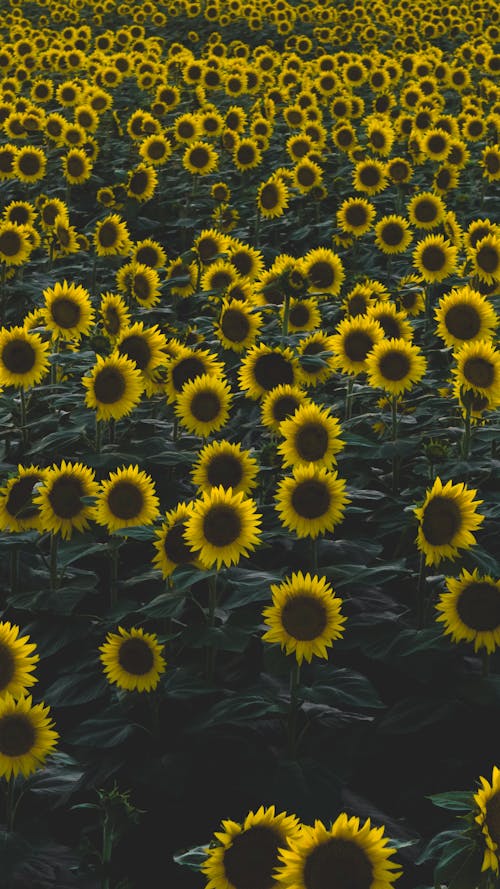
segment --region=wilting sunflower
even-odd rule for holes
[[[497,766],[493,766],[491,784],[484,777],[480,777],[481,787],[474,796],[474,801],[479,811],[475,817],[475,822],[479,825],[484,839],[485,845],[481,872],[492,870],[498,877],[500,866],[500,831],[499,824],[500,802],[500,770]]]
[[[63,460],[60,466],[53,464],[52,468],[46,470],[46,475],[33,500],[34,504],[40,508],[40,525],[44,530],[53,533],[60,533],[64,540],[71,538],[73,531],[85,531],[93,515],[93,509],[85,500],[96,495],[98,490],[98,486],[94,479],[94,471],[81,463],[71,463]]]
[[[186,542],[184,535],[187,519],[191,516],[193,509],[193,503],[179,503],[176,508],[166,513],[161,527],[155,534],[154,546],[157,551],[152,563],[162,572],[163,579],[168,579],[178,566],[190,564],[194,567],[202,567],[196,555]]]
[[[16,700],[24,696],[28,687],[33,685],[39,680],[32,675],[40,656],[33,654],[37,645],[29,643],[29,636],[19,637],[19,626],[6,622],[0,622],[0,701],[7,695],[11,695]]]
[[[12,222],[2,222],[0,225],[0,262],[8,266],[14,266],[21,265],[29,259],[33,246],[30,237],[30,227],[23,225],[18,225]]]
[[[201,492],[205,491],[209,492],[212,488],[221,486],[225,489],[231,488],[234,494],[241,492],[246,495],[257,485],[256,477],[259,469],[257,461],[251,455],[249,451],[242,448],[240,443],[234,444],[224,440],[207,444],[200,452],[191,474],[194,483]]]
[[[387,846],[388,838],[383,836],[385,827],[372,828],[369,818],[360,828],[360,819],[341,812],[329,830],[320,820],[316,820],[314,827],[303,825],[299,839],[290,841],[290,849],[281,850],[280,856],[283,866],[277,871],[277,879],[281,885],[295,889],[322,889],[326,886],[337,886],[341,889],[354,886],[358,889],[391,889],[393,883],[401,874],[400,866],[388,859],[397,851]]]
[[[185,149],[182,160],[183,165],[192,175],[206,175],[212,172],[217,168],[218,162],[218,154],[210,143],[202,141],[193,141]]]
[[[311,465],[294,467],[292,476],[284,478],[279,484],[276,494],[276,508],[283,526],[295,532],[298,537],[315,537],[327,531],[333,531],[334,527],[343,519],[346,504],[350,501],[345,492],[346,480],[338,478],[337,473]]]
[[[97,356],[96,362],[89,375],[82,378],[82,383],[87,390],[85,398],[85,403],[88,407],[96,410],[96,417],[97,421],[118,420],[129,413],[139,402],[144,388],[142,376],[135,363],[118,353],[114,353],[107,357]]]
[[[458,578],[446,577],[447,593],[442,593],[436,606],[439,616],[435,619],[445,624],[444,633],[451,635],[453,642],[465,641],[474,643],[474,652],[484,647],[488,653],[493,653],[500,644],[500,582],[487,575],[480,575],[477,567],[471,574],[464,568]]]
[[[278,175],[273,175],[259,186],[257,194],[257,204],[258,212],[265,218],[276,218],[283,215],[288,206],[289,196],[288,188],[283,178]]]
[[[202,375],[209,374],[213,375],[222,374],[224,370],[223,366],[214,354],[206,350],[193,349],[183,346],[178,351],[177,355],[171,357],[166,366],[166,374],[165,389],[169,403],[174,403],[182,392],[185,385]]]
[[[127,187],[127,196],[133,198],[139,202],[142,203],[148,200],[154,195],[158,181],[158,176],[154,167],[147,164],[141,163],[131,170],[128,178]]]
[[[490,302],[477,291],[469,285],[453,289],[442,297],[437,308],[434,313],[437,323],[437,333],[448,347],[459,347],[466,342],[492,339],[494,331],[498,324],[498,319],[494,309]]]
[[[280,385],[294,385],[300,382],[300,370],[297,360],[289,348],[271,347],[263,343],[259,343],[250,349],[241,363],[239,371],[239,380],[240,386],[250,398],[257,400],[271,390]]]
[[[416,227],[422,229],[431,229],[436,227],[443,220],[446,208],[441,198],[437,195],[430,192],[421,192],[413,197],[408,206],[408,216],[411,223]]]
[[[427,490],[423,505],[413,510],[419,523],[417,541],[418,549],[424,554],[427,565],[439,564],[443,559],[456,559],[459,549],[468,549],[476,543],[473,533],[484,520],[484,516],[477,513],[476,509],[484,501],[474,500],[477,490],[468,489],[464,483],[453,484],[450,480],[444,486],[438,476],[431,489]]]
[[[488,285],[497,285],[500,281],[500,234],[489,234],[479,240],[476,244],[471,256],[473,265],[474,273],[483,281]]]
[[[54,339],[59,338],[66,340],[79,340],[90,332],[95,319],[95,314],[92,307],[88,291],[80,285],[73,284],[65,280],[61,283],[59,282],[43,291],[43,295],[45,299],[45,326],[52,331]]]
[[[124,300],[119,295],[109,292],[102,293],[99,309],[99,315],[101,316],[104,329],[108,337],[113,340],[121,334],[125,328],[129,327],[131,323],[131,318],[128,307]]]
[[[292,416],[281,423],[279,431],[284,440],[278,447],[278,451],[282,456],[284,466],[304,466],[312,465],[329,469],[336,463],[336,454],[342,450],[345,444],[341,436],[341,427],[337,418],[333,417],[328,409],[323,409],[315,404],[308,404],[298,407]]]
[[[151,477],[135,465],[121,468],[110,474],[108,479],[101,482],[99,490],[97,494],[93,517],[97,523],[106,527],[110,533],[123,528],[150,524],[154,522],[157,517],[159,509],[159,502]]]
[[[309,251],[303,258],[301,270],[308,280],[308,293],[317,292],[334,296],[339,294],[345,275],[343,265],[341,259],[333,251],[320,247]]]
[[[234,494],[231,488],[227,489],[220,485],[202,493],[202,498],[194,502],[193,514],[186,520],[185,539],[194,552],[199,552],[199,559],[205,568],[210,568],[216,563],[218,570],[223,564],[227,566],[238,563],[241,557],[249,555],[249,550],[253,550],[259,542],[261,521],[262,517],[257,511],[255,502],[241,492]]]
[[[47,355],[49,348],[48,344],[42,340],[40,335],[26,331],[23,327],[0,328],[0,386],[12,386],[25,389],[37,384],[42,380],[48,370],[49,364]]]
[[[177,399],[175,406],[175,412],[181,423],[187,430],[202,437],[206,437],[224,426],[228,421],[232,397],[230,387],[226,382],[211,374],[202,374],[195,379],[185,384]]]
[[[33,496],[37,487],[44,479],[46,470],[33,465],[26,467],[19,464],[17,474],[10,478],[0,491],[0,530],[16,532],[39,528],[39,508],[33,504]]]
[[[274,805],[265,809],[262,805],[256,812],[250,811],[242,824],[229,820],[222,821],[223,830],[214,834],[219,845],[212,845],[206,849],[207,856],[200,868],[207,878],[206,889],[274,889],[278,886],[274,878],[275,869],[279,863],[279,850],[288,846],[288,841],[299,836],[300,826],[296,816],[284,813],[276,814]]]
[[[53,751],[59,736],[53,727],[55,723],[50,718],[50,708],[41,704],[33,705],[31,696],[20,697],[16,702],[11,694],[6,694],[0,701],[0,775],[8,780],[21,774],[26,777],[44,765],[46,757]]]
[[[385,339],[375,344],[366,361],[367,378],[370,385],[375,388],[382,388],[387,392],[395,395],[399,395],[408,390],[423,378],[426,368],[426,360],[419,348],[401,337],[400,339]]]
[[[375,242],[378,248],[385,254],[396,254],[405,251],[412,239],[412,235],[408,223],[404,217],[396,214],[392,214],[383,217],[375,224]]]
[[[279,643],[287,654],[294,654],[299,666],[305,658],[310,663],[313,655],[326,659],[328,655],[327,648],[332,647],[333,641],[343,635],[346,618],[341,613],[342,599],[338,598],[325,577],[298,572],[294,573],[280,584],[272,584],[273,604],[262,611],[266,623],[269,628],[262,638],[269,643]]]
[[[105,643],[99,648],[101,661],[108,681],[127,691],[148,692],[156,688],[160,680],[160,676],[165,670],[166,662],[162,655],[163,647],[158,641],[156,634],[144,632],[142,628],[133,627],[128,631],[122,627],[118,627],[118,634],[108,633]]]
[[[495,406],[500,403],[500,352],[496,350],[490,341],[484,340],[480,340],[463,344],[456,354],[457,364],[453,371],[455,378],[460,381],[463,388],[471,390],[487,398],[491,407]]]
[[[384,338],[384,330],[378,322],[365,316],[357,316],[353,318],[346,318],[337,325],[337,333],[331,337],[331,347],[337,358],[338,365],[344,373],[357,374],[366,370],[366,359],[376,343]]]
[[[94,235],[94,245],[97,256],[118,255],[127,255],[130,251],[131,245],[130,236],[125,222],[116,214],[110,214],[96,224]]]
[[[457,248],[441,235],[429,235],[419,242],[413,252],[413,265],[420,273],[423,279],[428,282],[442,281],[455,271],[457,259]]]
[[[262,325],[262,315],[252,310],[252,306],[242,300],[230,299],[223,299],[219,320],[215,326],[215,333],[224,348],[241,353],[253,345]]]

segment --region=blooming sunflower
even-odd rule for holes
[[[457,259],[457,248],[441,235],[429,235],[417,243],[413,253],[413,265],[420,273],[423,279],[428,282],[442,281],[455,271]]]
[[[346,318],[337,325],[337,333],[331,337],[331,347],[337,358],[338,364],[342,371],[349,374],[356,374],[366,370],[366,359],[376,343],[384,338],[384,330],[378,322],[365,316],[357,316],[353,318]]]
[[[263,610],[264,622],[269,628],[262,638],[269,643],[279,643],[288,655],[293,652],[300,666],[304,658],[310,663],[313,655],[326,659],[328,655],[327,648],[331,647],[334,640],[340,638],[343,634],[346,617],[341,614],[342,599],[336,596],[331,586],[324,577],[299,572],[294,573],[280,584],[272,584],[273,604]]]
[[[413,197],[408,206],[408,216],[411,224],[420,229],[431,229],[437,226],[444,218],[446,208],[441,198],[437,195],[430,192],[421,192]]]
[[[202,497],[194,503],[193,514],[187,519],[184,538],[193,551],[199,552],[199,559],[205,568],[209,568],[216,564],[218,569],[224,564],[228,566],[239,562],[241,556],[247,556],[249,550],[253,550],[259,542],[260,533],[261,515],[257,512],[255,502],[241,492],[234,494],[231,488],[226,489],[220,485],[202,493]]]
[[[224,426],[228,421],[232,397],[229,385],[224,381],[211,374],[203,374],[186,383],[178,397],[175,406],[175,412],[182,425],[191,432],[202,437],[206,437]]]
[[[459,288],[455,288],[443,296],[434,312],[437,323],[437,333],[448,347],[459,347],[466,342],[492,339],[494,331],[498,324],[498,319],[494,309],[490,302],[477,291],[466,285]]]
[[[200,376],[208,374],[214,375],[223,373],[223,366],[216,356],[207,350],[193,349],[184,346],[179,349],[177,355],[172,356],[166,367],[166,374],[165,389],[168,401],[173,404],[182,392],[185,385]]]
[[[490,406],[496,406],[500,401],[500,352],[496,350],[490,341],[484,340],[478,340],[463,344],[456,354],[457,365],[453,370],[453,375],[460,383],[464,389],[472,390],[476,393],[488,398]]]
[[[155,166],[161,166],[167,162],[172,152],[172,147],[168,138],[162,133],[148,135],[141,143],[139,147],[139,153],[145,163]]]
[[[82,383],[87,390],[85,398],[85,403],[88,407],[96,410],[96,420],[103,421],[112,419],[118,420],[129,413],[139,403],[144,386],[142,376],[135,363],[118,353],[114,353],[107,357],[97,356],[97,360],[89,375],[82,378]]]
[[[73,284],[65,280],[61,283],[57,282],[53,287],[46,288],[43,292],[45,303],[45,325],[53,334],[53,338],[61,338],[65,340],[79,340],[90,332],[95,319],[95,314],[92,307],[88,291],[80,285]]]
[[[15,176],[21,181],[27,183],[35,182],[43,178],[45,174],[47,162],[47,158],[42,149],[32,146],[26,146],[19,149],[14,160],[13,169]]]
[[[164,268],[166,264],[167,257],[165,251],[160,243],[150,238],[145,238],[137,242],[133,250],[132,257],[133,261],[141,264],[153,269]]]
[[[480,239],[476,244],[471,257],[475,274],[488,285],[497,285],[500,281],[500,234],[494,234],[492,233]]]
[[[83,149],[79,148],[73,148],[68,151],[66,155],[62,158],[62,162],[63,174],[69,184],[81,184],[88,180],[92,173],[92,164],[90,160]]]
[[[387,300],[379,300],[367,306],[366,315],[379,323],[383,330],[386,339],[403,339],[410,341],[413,336],[413,329],[407,318],[406,312],[398,310],[394,303]]]
[[[14,266],[21,265],[27,261],[33,248],[30,236],[30,228],[27,226],[5,221],[0,224],[0,263],[9,266]]]
[[[118,255],[127,255],[130,251],[131,245],[130,236],[125,222],[116,214],[110,214],[96,224],[94,235],[94,244],[97,256]]]
[[[215,333],[224,348],[241,353],[253,345],[262,325],[262,316],[253,310],[252,306],[246,301],[225,298],[222,304],[219,319],[215,326]]]
[[[0,492],[0,530],[14,531],[18,532],[39,527],[39,508],[33,504],[33,495],[37,487],[43,480],[45,476],[45,470],[33,465],[26,467],[19,465],[16,475],[9,479]]]
[[[282,455],[284,467],[291,466],[312,465],[329,469],[336,463],[336,454],[343,449],[345,443],[341,437],[341,427],[337,418],[333,417],[328,409],[323,409],[314,403],[300,406],[290,418],[284,420],[279,427],[279,433],[285,439],[278,447],[278,452]]]
[[[40,382],[47,372],[49,365],[47,354],[49,347],[47,343],[43,341],[40,335],[26,331],[23,327],[0,328],[0,386],[12,386],[25,389]]]
[[[321,185],[323,177],[323,171],[319,164],[314,161],[309,157],[306,157],[297,163],[293,170],[293,176],[292,183],[298,190],[301,194],[306,194],[316,187]]]
[[[115,340],[123,331],[123,330],[131,325],[131,318],[128,307],[124,300],[118,295],[111,292],[106,292],[101,295],[101,300],[99,310],[105,332],[111,340]]]
[[[288,840],[299,837],[300,827],[297,817],[283,813],[276,814],[274,805],[265,809],[262,805],[256,812],[250,811],[242,824],[229,820],[222,821],[223,830],[214,834],[219,845],[212,845],[206,849],[206,859],[201,866],[201,870],[207,877],[206,889],[276,889],[277,885],[274,878],[274,871],[279,862],[279,850],[288,846]]]
[[[205,491],[209,492],[212,488],[221,486],[225,489],[231,488],[234,494],[241,492],[246,495],[257,485],[256,477],[259,467],[257,461],[251,455],[249,451],[242,448],[240,443],[234,444],[224,440],[207,444],[200,452],[191,472],[193,481],[200,491]]]
[[[153,559],[153,563],[162,573],[163,578],[167,579],[179,565],[192,565],[196,567],[202,567],[196,555],[186,542],[184,535],[186,527],[186,520],[191,516],[193,509],[193,503],[179,503],[176,508],[166,513],[161,527],[155,534],[154,546],[157,552]]]
[[[158,641],[156,634],[144,632],[142,628],[132,627],[129,632],[122,627],[118,627],[118,634],[108,633],[105,643],[99,648],[101,661],[108,681],[124,690],[141,692],[154,690],[159,683],[161,674],[165,671],[166,662],[162,655],[163,647]]]
[[[284,420],[293,415],[298,408],[302,405],[310,403],[306,394],[299,386],[285,385],[280,385],[273,389],[263,397],[261,404],[261,419],[263,424],[274,432],[279,432],[280,425]]]
[[[198,140],[190,143],[185,149],[182,160],[183,165],[192,175],[206,175],[213,172],[217,168],[218,162],[218,154],[210,143]]]
[[[439,615],[436,619],[445,624],[444,633],[451,635],[454,642],[465,641],[474,643],[475,652],[484,647],[488,653],[493,653],[500,644],[500,580],[496,580],[488,575],[480,575],[476,567],[471,574],[464,568],[458,578],[446,577],[447,593],[442,593],[436,606]]]
[[[314,465],[294,466],[292,476],[284,478],[279,484],[276,494],[276,508],[283,526],[295,532],[298,537],[315,537],[327,531],[333,531],[334,527],[343,519],[346,504],[350,501],[345,492],[346,480],[338,478],[338,474]]]
[[[431,489],[427,491],[423,504],[413,510],[419,523],[417,538],[418,549],[424,554],[427,565],[439,564],[444,558],[453,559],[457,557],[459,549],[468,549],[476,543],[473,533],[484,520],[484,516],[477,513],[476,509],[483,501],[474,499],[477,491],[469,488],[463,483],[454,484],[449,480],[444,486],[438,476]]]
[[[29,636],[19,637],[19,626],[6,622],[0,622],[0,702],[7,694],[16,700],[24,696],[28,687],[33,686],[38,679],[32,675],[40,656],[33,654],[37,645],[29,643]]]
[[[245,391],[250,398],[257,400],[271,390],[280,385],[294,385],[300,382],[300,370],[297,360],[289,348],[274,348],[263,343],[260,343],[250,348],[241,363],[239,371],[239,381],[241,389]]]
[[[159,501],[156,495],[154,484],[150,476],[135,465],[121,468],[110,474],[108,479],[101,482],[96,498],[93,517],[97,523],[107,528],[110,533],[123,528],[152,524],[157,517],[159,509]]]
[[[299,839],[290,841],[290,849],[280,851],[280,858],[283,863],[277,874],[279,884],[296,889],[322,889],[326,886],[337,886],[342,889],[352,886],[358,889],[391,889],[392,884],[402,873],[400,867],[388,859],[396,851],[387,846],[388,838],[383,836],[385,827],[373,828],[368,818],[361,828],[359,817],[350,817],[345,813],[341,813],[329,829],[320,821],[316,819],[314,827],[303,826]]]
[[[116,346],[117,352],[135,364],[138,370],[145,374],[149,374],[167,362],[166,351],[166,338],[157,325],[146,328],[143,322],[137,322],[128,327],[123,329],[116,339]]]
[[[337,359],[334,353],[333,344],[333,336],[327,334],[322,330],[318,330],[301,339],[297,349],[301,371],[300,382],[307,387],[313,387],[323,382],[332,376],[337,366]]]
[[[374,388],[383,388],[386,392],[396,395],[400,395],[422,379],[426,369],[426,360],[418,347],[402,338],[395,339],[390,338],[376,343],[366,360],[366,367],[368,382]]]
[[[500,804],[500,770],[497,766],[493,766],[491,784],[484,777],[480,777],[481,787],[474,796],[474,801],[479,811],[475,817],[475,821],[480,827],[484,838],[485,844],[482,866],[482,872],[489,870],[498,875],[500,867],[500,831],[499,826]]]
[[[34,505],[40,508],[40,524],[43,529],[52,533],[60,533],[63,538],[70,539],[74,530],[83,531],[88,527],[90,520],[93,516],[93,510],[84,500],[97,494],[98,486],[94,479],[94,471],[80,463],[71,463],[63,460],[60,466],[53,464],[52,468],[46,470],[46,475],[33,500]]]
[[[387,184],[387,177],[385,164],[377,159],[359,161],[355,166],[353,173],[353,183],[355,190],[370,195],[376,194],[384,190]]]
[[[158,181],[158,176],[154,167],[148,164],[141,163],[131,170],[128,178],[127,187],[127,196],[132,198],[141,203],[148,201],[154,195]]]
[[[278,175],[273,175],[259,186],[257,193],[257,208],[259,213],[265,218],[276,218],[283,215],[288,206],[289,198],[289,190],[283,178]]]
[[[27,777],[43,765],[47,756],[53,751],[59,736],[53,727],[54,723],[49,717],[50,709],[42,704],[33,705],[31,696],[20,697],[17,701],[8,692],[0,701],[0,775],[9,780],[12,776],[16,777],[20,774]]]
[[[396,214],[392,214],[383,217],[375,224],[375,243],[380,250],[388,255],[403,252],[411,242],[412,236],[408,223],[404,217]]]
[[[341,259],[332,251],[328,249],[319,247],[309,251],[303,258],[302,263],[302,272],[307,277],[308,283],[308,292],[318,292],[335,296],[339,294],[345,275],[343,265]]]

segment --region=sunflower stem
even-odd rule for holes
[[[290,703],[288,721],[288,727],[287,750],[289,758],[293,761],[296,757],[297,743],[297,728],[298,714],[300,707],[298,694],[300,683],[300,665],[297,661],[291,668],[290,677]]]
[[[398,405],[398,399],[397,395],[393,394],[391,400],[392,426],[392,436],[393,444],[395,445],[398,439],[398,415],[397,411]],[[399,457],[394,447],[394,451],[392,461],[392,490],[395,495],[397,493],[399,485]]]
[[[464,428],[461,446],[461,454],[464,460],[467,460],[469,456],[471,437],[471,420],[472,406],[470,397],[466,401],[466,409],[464,421]]]
[[[97,254],[94,254],[91,275],[90,289],[91,297],[94,298],[95,296],[96,287],[97,265]]]
[[[96,454],[100,454],[101,450],[102,438],[102,425],[98,419],[96,412],[95,421],[95,446],[94,444]]]
[[[27,411],[26,394],[24,388],[20,388],[20,429],[22,438],[23,446],[26,447],[28,443]]]
[[[314,574],[316,574],[318,570],[318,538],[311,538],[311,569]]]
[[[0,326],[3,326],[4,322],[4,317],[6,298],[6,289],[7,271],[6,264],[2,262],[1,264],[0,291]]]
[[[490,653],[486,649],[482,649],[482,677],[485,678],[489,676],[490,670]]]
[[[353,397],[354,379],[350,376],[348,379],[346,388],[345,409],[345,419],[350,420],[352,416],[352,405]]]
[[[217,573],[208,578],[209,594],[208,601],[207,622],[208,628],[211,629],[214,627],[215,619],[215,614],[217,602]],[[215,671],[216,656],[217,650],[215,645],[212,643],[206,647],[206,677],[209,682],[213,682]]]
[[[111,418],[109,421],[108,425],[109,435],[109,444],[113,445],[115,442],[116,423],[115,419]]]
[[[425,555],[422,551],[420,555],[418,580],[417,585],[417,629],[422,629],[424,625],[425,609],[425,596],[424,589],[426,574]]]
[[[58,586],[58,574],[57,570],[58,564],[58,538],[56,533],[52,533],[50,537],[50,578],[51,590],[56,590]]]
[[[110,889],[110,867],[112,858],[112,854],[114,842],[114,834],[112,822],[110,816],[106,813],[103,818],[102,833],[102,852],[101,856],[102,874],[101,889]]]
[[[283,309],[282,332],[282,338],[284,339],[288,336],[288,332],[290,309],[290,294],[287,292],[285,295],[284,307]]]
[[[112,609],[116,606],[118,599],[118,565],[119,545],[119,541],[117,538],[111,537],[109,544],[110,562],[110,608]]]
[[[19,556],[20,554],[18,546],[13,546],[11,550],[10,557],[10,586],[11,594],[15,594],[17,590],[18,586],[19,572]]]

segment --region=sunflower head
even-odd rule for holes
[[[109,633],[104,644],[99,648],[101,661],[108,681],[127,691],[135,691],[139,692],[150,691],[156,688],[166,667],[166,662],[162,655],[163,647],[158,641],[156,634],[146,632],[141,628],[133,627],[128,631],[122,627],[118,627],[118,634]]]
[[[449,480],[444,486],[438,476],[431,489],[427,491],[423,504],[413,511],[419,523],[417,539],[418,548],[425,556],[426,564],[430,565],[439,564],[444,558],[455,559],[460,549],[467,549],[476,543],[473,533],[484,520],[484,516],[477,513],[477,508],[483,501],[475,500],[476,490],[470,489],[463,483],[454,484]]]

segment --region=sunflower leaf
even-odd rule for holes
[[[452,811],[467,812],[471,810],[473,803],[473,793],[464,791],[451,791],[443,793],[434,794],[427,797],[434,805]]]

